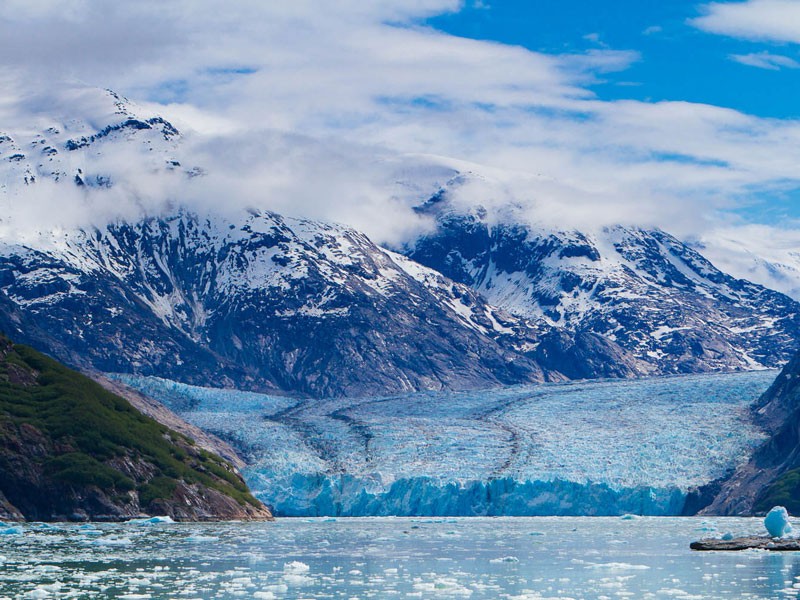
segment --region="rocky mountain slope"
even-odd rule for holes
[[[154,173],[177,172],[192,176],[202,173],[198,167],[182,167],[179,159],[181,134],[176,127],[162,117],[140,107],[112,91],[79,86],[65,88],[60,95],[47,99],[45,111],[31,110],[28,123],[11,131],[0,128],[0,192],[4,195],[19,195],[37,184],[50,183],[68,183],[87,188],[111,188],[119,183],[116,175],[131,169],[146,177]]]
[[[0,519],[55,520],[81,519],[118,520],[134,517],[144,513],[168,515],[177,520],[270,519],[270,512],[251,495],[240,476],[230,464],[195,445],[190,438],[170,430],[139,412],[123,399],[105,390],[96,383],[26,346],[12,344],[6,337],[0,340],[0,473]]]
[[[491,306],[477,293],[405,258],[379,248],[360,233],[346,227],[280,217],[272,213],[252,211],[238,223],[218,215],[201,217],[180,211],[175,215],[45,236],[26,246],[9,244],[0,246],[0,285],[15,312],[35,322],[41,338],[62,341],[50,351],[66,360],[101,372],[127,372],[168,377],[191,383],[265,390],[286,390],[319,396],[378,394],[402,390],[480,387],[570,377],[575,369],[569,357],[589,346],[593,358],[580,367],[586,376],[637,374],[636,364],[596,335],[578,339],[581,346]],[[8,316],[1,320],[17,335],[29,335]]]
[[[800,513],[800,353],[785,366],[772,385],[753,406],[753,413],[756,420],[770,435],[769,439],[755,451],[750,461],[736,469],[731,475],[709,486],[706,491],[711,503],[702,512],[706,514],[735,515],[763,514],[775,505],[783,505],[793,514]]]
[[[466,174],[419,157],[417,168],[398,172],[399,185],[417,197],[445,172],[453,179],[416,212],[434,228],[396,254],[379,246],[362,233],[345,226],[280,216],[267,210],[193,204],[196,185],[214,165],[193,166],[185,135],[166,119],[110,91],[75,88],[21,116],[31,123],[0,132],[0,201],[7,211],[0,223],[0,326],[17,338],[88,372],[119,372],[161,376],[194,384],[318,396],[378,395],[414,390],[466,389],[527,382],[653,374],[754,369],[777,366],[790,357],[800,333],[799,304],[785,296],[720,272],[693,250],[662,231],[617,227],[582,232],[535,225],[511,205],[487,211],[473,202],[464,210],[451,202]],[[37,215],[20,215],[16,208],[41,200],[71,199],[70,223],[42,225]]]
[[[652,374],[663,374],[779,367],[789,359],[800,341],[800,304],[787,296],[721,272],[697,252],[664,231],[625,227],[588,228],[584,232],[531,224],[512,207],[504,209],[462,208],[450,200],[459,185],[454,182],[417,209],[435,222],[434,230],[402,249],[409,257],[478,292],[492,304],[570,335],[595,334],[612,341]]]

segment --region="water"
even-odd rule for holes
[[[0,535],[1,576],[0,598],[201,599],[254,598],[269,599],[462,598],[494,600],[588,599],[755,599],[794,598],[800,590],[800,553],[743,552],[739,553],[697,553],[687,549],[690,542],[701,537],[763,532],[762,519],[641,518],[635,519],[575,517],[415,519],[409,518],[283,519],[273,523],[233,523],[154,525],[58,525],[46,528],[27,524],[23,535]]]
[[[162,379],[121,375],[117,377],[167,405],[187,421],[229,440],[241,450],[249,464],[242,472],[254,493],[280,516],[488,515],[613,515],[631,512],[653,515],[673,515],[682,513],[687,489],[710,482],[746,460],[765,435],[751,422],[749,406],[776,377],[772,371],[518,386],[466,392],[427,392],[384,398],[354,398],[306,400],[189,386]]]

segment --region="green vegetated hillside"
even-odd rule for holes
[[[247,486],[232,466],[219,457],[196,446],[191,439],[173,431],[139,412],[126,400],[106,390],[89,378],[26,346],[14,344],[3,336],[0,340],[0,518],[21,520],[103,519],[117,520],[145,514],[168,515],[177,520],[270,519],[270,512],[249,493]]]
[[[783,474],[770,486],[769,486],[759,498],[755,506],[755,510],[758,514],[768,512],[773,506],[784,506],[793,515],[800,515],[800,469],[794,469]]]

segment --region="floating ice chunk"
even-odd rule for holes
[[[145,520],[145,522],[150,523],[173,523],[175,522],[171,517],[167,516],[155,516]]]
[[[127,546],[132,544],[132,539],[128,537],[113,537],[103,538],[87,541],[86,543],[93,545],[104,546]]]
[[[215,536],[195,535],[186,537],[186,542],[197,543],[210,543],[215,542],[219,540],[219,538]]]
[[[284,573],[290,573],[299,574],[306,573],[310,571],[310,567],[306,564],[298,561],[293,561],[284,565]]]
[[[156,516],[148,518],[132,519],[126,522],[130,524],[143,525],[158,524],[167,523],[165,524],[176,523],[171,517],[167,516]]]
[[[432,582],[418,582],[413,585],[414,590],[421,592],[431,592],[444,595],[460,596],[465,597],[470,596],[474,591],[458,583],[455,579],[447,578],[439,578]]]
[[[788,534],[792,531],[791,525],[789,522],[789,518],[788,511],[783,506],[776,506],[771,509],[764,520],[764,524],[768,532],[771,537],[782,537]]]
[[[591,563],[587,564],[586,568],[591,569],[597,569],[617,571],[620,570],[648,570],[650,567],[646,565],[634,564],[619,562],[611,562],[609,563]]]
[[[625,514],[620,517],[621,520],[633,520],[637,518],[639,518],[635,515],[631,514]]]
[[[518,563],[519,559],[514,556],[506,556],[504,557],[491,559],[490,562],[495,564],[502,563]]]
[[[261,600],[274,600],[276,597],[274,593],[270,591],[257,591],[252,594],[253,598]]]
[[[730,532],[726,532],[722,537],[721,539],[724,540],[730,540],[734,539],[734,535]]]
[[[0,529],[0,535],[16,535],[23,534],[24,530],[21,526],[7,526],[4,528]]]
[[[288,585],[299,586],[310,584],[312,582],[312,578],[308,576],[310,568],[307,564],[297,561],[293,561],[284,565],[284,572],[283,579]]]
[[[303,586],[312,583],[312,578],[306,575],[294,573],[285,573],[283,576],[284,581],[288,584],[294,586]]]

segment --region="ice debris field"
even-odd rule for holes
[[[77,598],[133,600],[184,599],[188,600],[273,599],[468,598],[472,600],[607,600],[623,598],[650,600],[757,600],[796,597],[800,584],[800,553],[741,552],[737,553],[695,553],[688,549],[689,542],[711,531],[750,535],[764,532],[763,519],[637,518],[542,518],[322,518],[280,519],[273,523],[23,524],[17,533],[0,535],[0,598],[19,599]]]
[[[616,515],[626,513],[661,515],[681,514],[688,488],[710,482],[744,460],[766,436],[751,423],[748,406],[769,386],[775,375],[773,371],[508,387],[485,391],[420,393],[382,398],[304,400],[190,386],[156,378],[118,375],[118,379],[162,402],[186,420],[235,444],[249,463],[243,473],[252,490],[280,516],[481,515]]]

